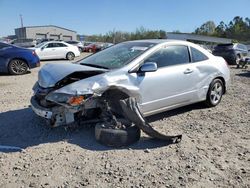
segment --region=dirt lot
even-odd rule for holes
[[[117,149],[102,146],[95,141],[93,128],[80,127],[75,129],[66,130],[62,127],[53,129],[46,127],[44,122],[33,113],[29,105],[29,100],[32,95],[32,87],[37,79],[38,68],[32,70],[30,74],[19,76],[0,75],[0,145],[17,146],[23,148],[23,152],[0,149],[0,187],[80,187],[84,186],[91,187],[210,187],[250,187],[250,69],[244,70],[231,69],[232,86],[223,98],[221,104],[214,108],[206,108],[200,104],[193,105],[147,118],[159,131],[172,134],[183,133],[183,139],[181,143],[174,145],[169,145],[151,139],[144,134],[139,142],[129,147]],[[42,62],[42,66],[50,61]],[[61,61],[52,61],[58,63]]]

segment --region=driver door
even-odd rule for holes
[[[195,95],[197,91],[195,84],[197,78],[196,76],[196,72],[193,68],[190,62],[190,58],[189,51],[187,46],[179,45],[174,45],[165,47],[159,50],[143,61],[146,62],[153,62],[157,63],[157,71],[153,72],[147,72],[143,74],[137,74],[137,79],[140,91],[141,97],[141,102],[140,107],[143,114],[148,115],[154,114],[158,112],[163,111],[176,106],[187,103],[192,100]]]
[[[56,49],[54,43],[51,43],[47,44],[40,49],[40,51],[39,55],[41,59],[52,59],[56,57]]]

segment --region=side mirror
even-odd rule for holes
[[[157,69],[157,64],[154,62],[148,62],[144,63],[140,68],[139,71],[140,73],[149,72],[155,72]]]

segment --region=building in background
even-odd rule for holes
[[[47,39],[62,40],[67,41],[72,40],[76,40],[77,33],[75,31],[61,27],[56,26],[52,25],[48,25],[44,26],[32,26],[17,28],[15,30],[15,34],[18,39]]]

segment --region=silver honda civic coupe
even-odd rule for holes
[[[39,72],[37,83],[33,87],[34,95],[31,99],[32,110],[38,115],[48,120],[52,126],[66,125],[77,121],[80,119],[94,118],[99,110],[105,111],[108,107],[104,107],[106,100],[113,104],[113,111],[118,112],[120,107],[117,101],[122,98],[131,97],[135,98],[143,115],[147,116],[194,103],[204,101],[208,106],[213,107],[220,103],[223,94],[225,93],[230,81],[230,72],[227,63],[223,58],[214,56],[206,50],[199,46],[190,42],[173,40],[142,40],[123,42],[92,55],[76,63],[45,64]]]

